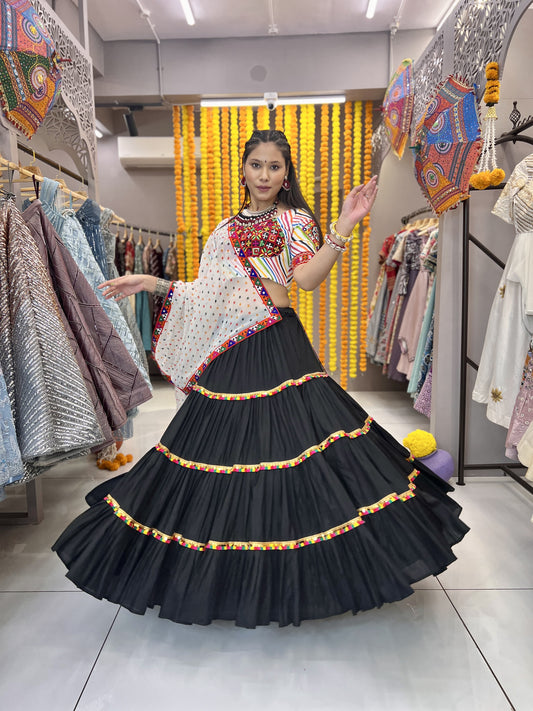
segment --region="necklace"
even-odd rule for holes
[[[258,211],[254,211],[250,210],[249,206],[245,206],[241,212],[239,213],[239,217],[245,218],[247,220],[266,217],[272,214],[275,214],[277,210],[277,201],[268,207]]]

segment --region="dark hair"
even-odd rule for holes
[[[284,132],[277,130],[254,130],[251,136],[245,145],[241,163],[244,173],[244,166],[249,155],[256,147],[262,143],[274,143],[280,151],[286,163],[287,176],[290,186],[288,191],[281,188],[278,194],[278,199],[291,208],[305,210],[314,220],[317,226],[319,235],[320,245],[323,245],[323,237],[319,222],[306,201],[299,186],[294,165],[291,156],[291,149]],[[248,186],[245,186],[245,196],[239,212],[248,204],[250,197]]]

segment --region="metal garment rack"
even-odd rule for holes
[[[470,245],[473,244],[492,260],[496,264],[504,270],[505,264],[498,257],[470,232],[470,199],[462,203],[463,209],[462,242],[463,250],[462,283],[460,378],[459,440],[458,455],[458,485],[465,485],[465,470],[501,470],[533,495],[533,484],[524,478],[517,470],[524,471],[525,467],[521,464],[512,462],[482,463],[465,463],[466,431],[467,371],[468,365],[477,371],[478,365],[468,355],[468,310],[470,259]],[[527,136],[519,136],[520,131],[533,126],[533,120],[530,116],[529,119],[497,139],[496,144],[520,141],[533,144],[533,139]],[[488,189],[501,189],[504,185],[487,188]],[[471,193],[477,192],[473,189]]]

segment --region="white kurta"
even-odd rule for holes
[[[472,396],[475,401],[487,404],[487,416],[489,420],[505,427],[509,426],[520,384],[529,342],[533,334],[533,153],[517,165],[493,210],[493,214],[514,225],[517,233],[492,305],[481,358]]]

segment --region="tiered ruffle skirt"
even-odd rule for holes
[[[413,582],[442,572],[455,558],[451,548],[469,529],[459,518],[460,508],[448,495],[452,488],[418,461],[362,409],[336,382],[327,376],[292,309],[281,309],[283,320],[222,353],[208,367],[154,449],[148,452],[128,473],[102,484],[88,496],[90,507],[69,526],[54,545],[75,585],[93,595],[118,603],[140,615],[149,607],[160,606],[159,616],[183,623],[209,624],[214,619],[234,620],[238,626],[251,627],[277,622],[281,625],[373,608],[409,596]]]

